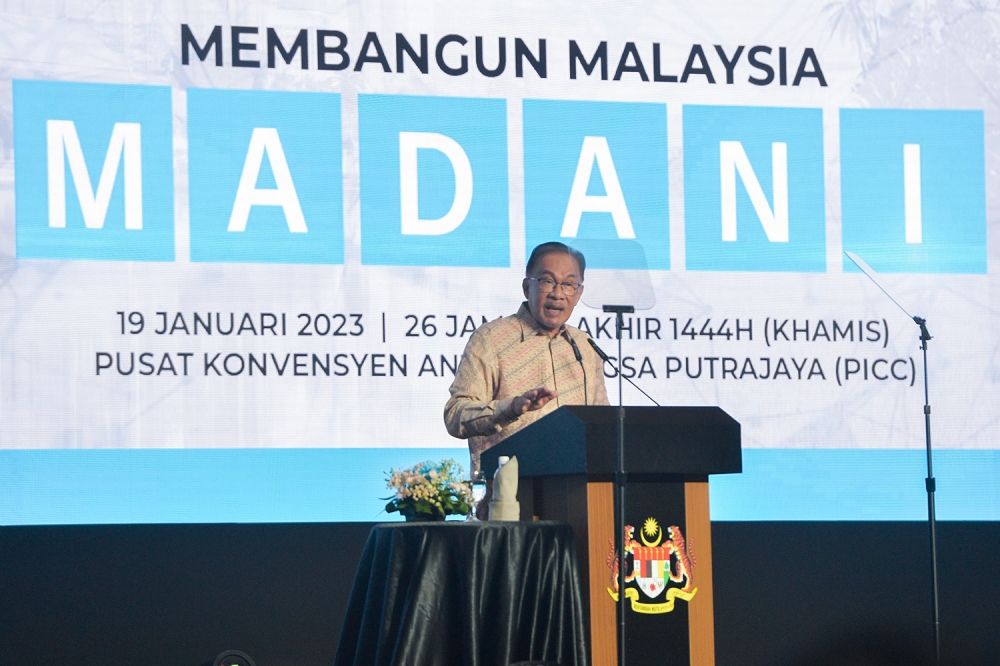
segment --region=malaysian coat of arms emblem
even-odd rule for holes
[[[678,526],[668,526],[664,540],[664,532],[654,517],[650,517],[645,520],[639,535],[641,543],[634,538],[635,528],[630,525],[625,525],[625,597],[630,600],[632,611],[645,614],[659,614],[672,612],[676,599],[690,601],[697,591],[693,577],[695,562],[691,548]],[[612,542],[607,564],[611,570],[611,586],[607,589],[613,600],[618,601],[618,558]]]

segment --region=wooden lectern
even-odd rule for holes
[[[632,527],[626,564],[626,657],[628,666],[677,664],[714,665],[714,628],[708,475],[742,472],[740,424],[718,407],[627,407],[625,420],[626,532]],[[490,479],[497,469],[499,456],[517,456],[521,478],[518,493],[522,520],[556,520],[570,523],[574,530],[583,579],[583,595],[589,602],[589,646],[592,666],[614,666],[617,662],[616,606],[617,588],[613,572],[614,492],[613,480],[616,467],[617,406],[563,406],[481,454],[482,471]]]

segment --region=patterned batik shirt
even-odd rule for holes
[[[468,439],[473,472],[478,471],[480,454],[507,437],[562,406],[576,404],[609,405],[604,381],[603,362],[586,341],[588,336],[576,328],[566,325],[554,339],[532,316],[525,301],[516,314],[483,325],[470,337],[450,389],[451,397],[445,406],[444,417],[448,432],[455,437]],[[511,414],[513,398],[539,386],[558,391],[558,396],[540,409],[519,415]],[[569,337],[575,341],[583,360],[577,361]]]

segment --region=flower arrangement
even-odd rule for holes
[[[430,461],[424,462],[402,470],[390,469],[386,479],[388,489],[396,491],[394,496],[383,498],[389,500],[385,509],[387,513],[398,512],[409,520],[442,520],[449,515],[468,515],[472,509],[473,500],[471,482],[461,480],[463,469],[454,459],[448,459],[436,464]]]

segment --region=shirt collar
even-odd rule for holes
[[[522,342],[531,337],[542,335],[550,336],[550,332],[539,324],[531,314],[527,301],[523,301],[516,315],[521,325],[522,337]],[[565,324],[559,329],[559,334],[563,335],[567,335],[567,330]]]

